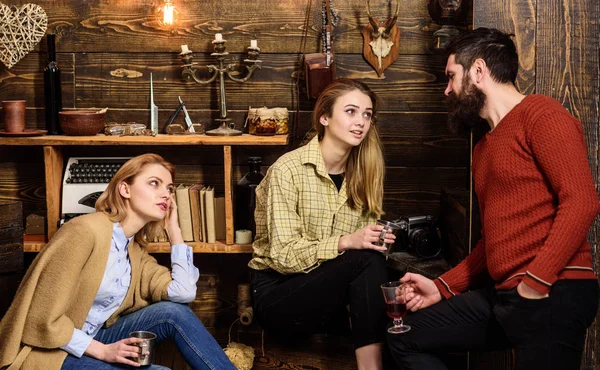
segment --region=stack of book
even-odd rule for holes
[[[215,197],[214,187],[209,186],[205,186],[198,184],[188,185],[182,184],[177,187],[175,194],[179,221],[184,241],[191,242],[195,242],[214,243],[218,240],[224,240],[226,231],[225,222],[225,201],[224,197]]]

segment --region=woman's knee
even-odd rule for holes
[[[356,250],[347,250],[344,254],[349,260],[356,261],[367,264],[372,264],[384,266],[385,264],[385,258],[382,253],[373,250],[367,249]]]
[[[160,317],[164,320],[173,320],[171,321],[186,323],[192,318],[197,319],[196,315],[193,312],[190,307],[186,304],[176,303],[168,301],[162,301],[154,304],[153,305],[156,309],[160,311]]]
[[[172,370],[169,368],[164,366],[158,365],[154,365],[154,364],[144,369],[147,370]]]
[[[379,252],[371,250],[351,250],[344,253],[346,260],[355,266],[355,272],[361,274],[366,274],[378,280],[385,279],[386,277],[386,270],[385,257]]]

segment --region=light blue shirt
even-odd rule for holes
[[[81,357],[95,336],[109,317],[117,310],[122,303],[127,293],[131,280],[131,266],[127,249],[133,237],[127,238],[118,222],[115,222],[113,228],[112,241],[105,273],[93,303],[84,324],[81,329],[75,328],[70,342],[60,348],[77,357]],[[199,277],[199,271],[193,264],[193,249],[185,244],[176,244],[171,247],[171,272],[172,280],[167,291],[170,302],[187,303],[194,300],[196,293],[196,283]]]

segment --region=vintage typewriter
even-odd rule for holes
[[[73,158],[68,160],[62,184],[62,217],[61,224],[66,221],[79,215],[94,212],[95,202],[102,193],[113,176],[117,171],[129,158],[113,157]]]

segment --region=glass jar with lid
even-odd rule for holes
[[[276,133],[277,135],[286,134],[289,132],[289,124],[288,126],[289,116],[288,109],[286,108],[273,108],[275,121],[276,121]]]
[[[259,108],[257,111],[258,120],[256,120],[256,130],[255,134],[258,135],[268,136],[275,135],[277,130],[277,125],[276,120],[274,114],[274,109],[263,108]]]

